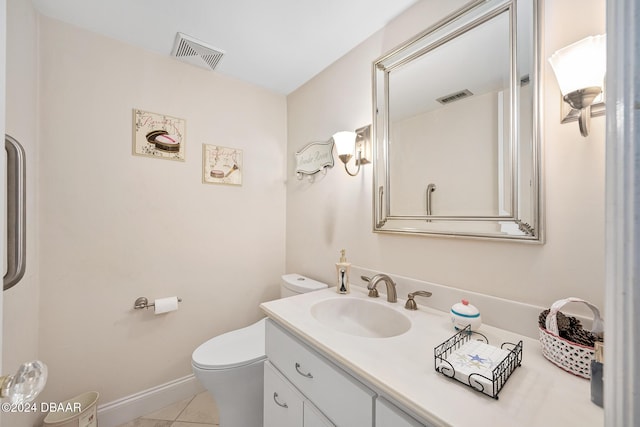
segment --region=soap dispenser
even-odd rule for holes
[[[340,294],[347,294],[350,292],[349,285],[349,276],[351,263],[347,262],[346,257],[346,252],[343,248],[341,251],[341,256],[339,261],[336,265],[337,275],[337,292]]]
[[[594,353],[595,358],[591,362],[591,373],[590,377],[591,393],[591,401],[598,406],[603,407],[603,370],[604,348],[602,342],[596,342],[594,346],[595,354]]]

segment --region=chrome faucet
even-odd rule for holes
[[[365,276],[361,276],[362,279],[368,282],[367,288],[369,291],[368,297],[378,297],[378,291],[376,287],[379,282],[384,281],[386,285],[387,291],[387,301],[393,303],[397,302],[397,298],[396,285],[392,278],[385,274],[378,274],[370,278]]]

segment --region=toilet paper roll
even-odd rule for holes
[[[172,297],[162,298],[154,300],[155,307],[154,305],[155,314],[160,314],[169,312],[174,311],[178,309],[178,298],[175,296]]]

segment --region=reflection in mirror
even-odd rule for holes
[[[374,125],[375,136],[374,189],[377,195],[374,205],[374,231],[380,231],[515,239],[541,242],[540,195],[540,171],[537,114],[538,97],[537,42],[536,22],[537,0],[492,0],[472,5],[424,32],[374,63]]]
[[[511,189],[509,163],[503,160],[510,156],[508,128],[510,114],[508,101],[509,83],[509,22],[507,11],[390,73],[389,78],[389,155],[392,166],[390,184],[391,214],[424,215],[426,205],[430,205],[431,215],[455,216],[460,215],[488,216],[509,215],[511,211]],[[437,185],[437,192],[424,193],[430,183]],[[437,83],[431,80],[438,75]]]

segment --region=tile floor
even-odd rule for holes
[[[122,425],[118,427],[210,427],[219,425],[218,409],[212,397],[207,392],[203,392],[194,396]]]

